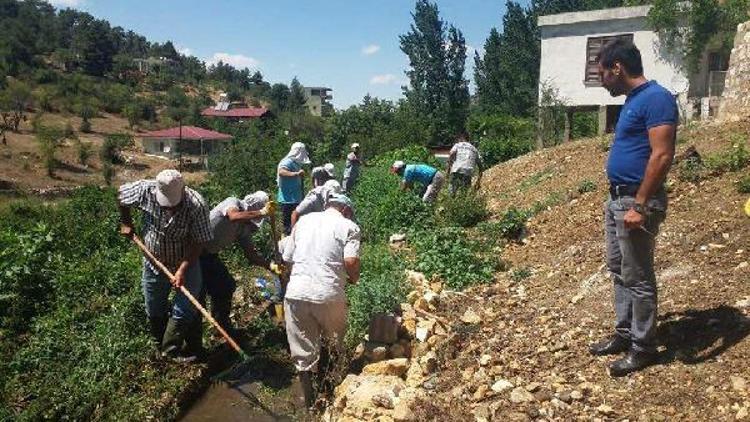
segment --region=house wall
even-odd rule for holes
[[[148,138],[142,139],[143,147],[145,153],[150,154],[171,158],[176,156],[176,140],[172,139]],[[168,147],[169,152],[163,151]]]
[[[624,96],[613,97],[602,87],[585,86],[584,82],[586,65],[586,54],[587,38],[592,37],[632,33],[635,44],[641,52],[646,77],[655,80],[674,93],[678,93],[690,87],[687,73],[680,68],[681,62],[680,58],[666,51],[655,32],[648,28],[645,16],[633,16],[622,18],[613,16],[608,19],[604,16],[605,20],[584,21],[566,24],[564,19],[549,20],[553,25],[542,26],[540,82],[545,82],[557,88],[561,97],[571,106],[618,105],[624,103]]]

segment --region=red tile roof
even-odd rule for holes
[[[262,107],[252,108],[236,108],[223,111],[217,110],[212,107],[204,109],[201,113],[203,116],[216,117],[250,118],[259,118],[268,113],[268,109]]]
[[[191,140],[226,140],[233,139],[231,135],[221,133],[193,126],[182,126],[182,139]],[[174,127],[172,128],[155,131],[147,132],[140,135],[143,138],[159,138],[178,139],[180,136],[180,127]]]

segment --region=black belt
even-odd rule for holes
[[[635,196],[640,188],[640,184],[619,184],[611,183],[609,189],[611,197]]]

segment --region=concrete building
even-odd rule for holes
[[[596,56],[603,45],[617,38],[631,39],[641,52],[646,77],[657,81],[678,97],[684,119],[690,120],[698,111],[704,119],[716,112],[724,84],[724,79],[728,65],[728,58],[716,52],[709,51],[703,56],[697,72],[689,72],[678,53],[669,50],[659,36],[648,26],[647,17],[650,6],[636,6],[541,16],[538,20],[541,36],[540,92],[545,85],[555,88],[568,108],[566,115],[566,134],[570,134],[570,122],[575,111],[599,111],[599,133],[612,131],[625,97],[613,97],[602,87],[597,70]]]
[[[331,110],[332,106],[328,101],[332,99],[332,95],[330,94],[331,88],[321,87],[306,87],[304,88],[306,100],[306,106],[312,115],[321,116],[327,113],[327,110]]]
[[[196,160],[208,167],[208,157],[212,154],[219,152],[228,146],[232,139],[231,135],[221,133],[193,126],[182,126],[162,130],[147,132],[141,135],[144,153],[160,156],[171,159],[186,159],[190,161]]]

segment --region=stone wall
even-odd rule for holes
[[[735,39],[735,44],[731,54],[730,64],[728,72],[724,91],[719,113],[719,119],[726,121],[734,121],[750,119],[750,21],[739,25]]]

